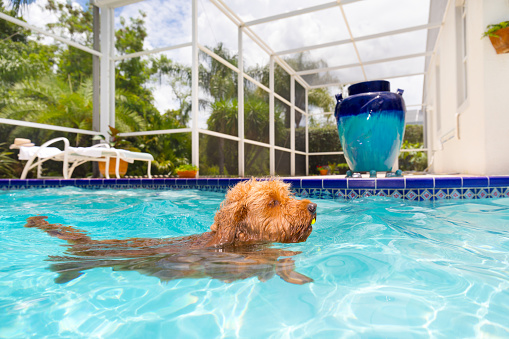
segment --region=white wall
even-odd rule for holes
[[[431,172],[445,174],[457,173],[486,175],[509,174],[509,54],[497,55],[488,38],[481,39],[482,33],[487,25],[509,19],[509,0],[491,0],[487,1],[467,0],[467,99],[462,105],[458,104],[457,94],[458,88],[457,73],[455,1],[450,1],[444,27],[439,37],[437,52],[430,65],[426,86],[426,103],[430,110],[428,114],[428,137],[432,163]],[[440,102],[441,116],[437,117],[436,68],[438,64],[440,68]],[[437,130],[437,120],[440,119],[441,129]],[[459,118],[455,117],[459,112]]]

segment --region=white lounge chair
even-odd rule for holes
[[[151,179],[151,163],[154,159],[152,155],[148,153],[135,152],[119,149],[112,148],[107,144],[99,144],[89,147],[70,147],[68,139],[63,137],[59,137],[48,141],[39,147],[37,146],[27,147],[23,146],[17,147],[20,151],[18,156],[19,160],[28,160],[21,175],[21,179],[25,179],[30,170],[37,167],[37,178],[42,178],[42,164],[48,160],[59,161],[63,161],[63,167],[62,174],[65,179],[71,178],[73,172],[76,167],[86,162],[90,161],[105,162],[105,168],[109,169],[110,158],[118,158],[131,163],[135,161],[148,161],[148,167],[147,175]],[[64,141],[64,150],[54,147],[47,147],[59,141]],[[116,168],[115,173],[117,178],[120,178],[119,171],[119,161],[116,161]],[[106,169],[105,177],[109,179],[109,174]]]

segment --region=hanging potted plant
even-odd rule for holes
[[[180,165],[176,170],[177,174],[179,177],[180,178],[195,178],[198,170],[198,167],[193,165],[186,164],[184,165]]]
[[[123,149],[131,151],[139,151],[137,148],[133,147],[131,143],[123,137],[118,135],[120,132],[119,130],[111,126],[109,126],[111,139],[110,146],[117,149]],[[110,176],[116,176],[116,164],[119,160],[119,175],[124,178],[128,168],[128,163],[122,159],[118,159],[115,157],[110,157],[108,172]],[[98,162],[99,171],[104,177],[106,173],[106,162]]]
[[[483,38],[488,36],[492,44],[495,49],[497,54],[509,53],[509,21],[505,21],[498,24],[490,25],[487,26],[487,30],[483,34]]]

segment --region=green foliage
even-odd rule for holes
[[[298,70],[315,69],[327,67],[326,61],[310,59],[310,53],[301,53],[293,57],[285,58],[285,60],[293,69]],[[274,67],[274,91],[289,101],[290,101],[291,78],[289,74],[277,64]],[[308,104],[312,107],[317,107],[321,108],[326,112],[330,112],[335,103],[334,98],[327,93],[327,90],[322,88],[309,91]],[[268,87],[269,82],[270,70],[269,65],[257,66],[247,70],[247,73],[252,75],[256,79]],[[306,80],[311,83],[317,82],[322,83],[330,83],[339,80],[327,73],[314,74],[306,76]],[[306,91],[296,82],[295,91],[295,105],[305,110]],[[284,104],[285,114],[285,126],[290,126],[290,107]],[[303,116],[299,111],[295,111],[295,118],[294,123],[296,127],[300,126]]]
[[[329,163],[328,166],[328,168],[330,172],[330,174],[335,174],[336,171],[338,167],[336,163]]]
[[[399,158],[399,168],[403,171],[424,171],[428,167],[427,162],[427,153],[419,151],[417,152],[401,152]],[[403,143],[401,149],[419,149],[423,147],[423,125],[405,125],[405,133]]]
[[[93,47],[93,7],[91,1],[83,11],[79,6],[74,6],[71,2],[63,3],[53,0],[49,0],[45,7],[49,11],[54,13],[59,17],[56,22],[47,24],[47,29],[55,34],[64,36],[69,39],[91,48]],[[71,88],[77,88],[92,75],[92,62],[93,58],[89,53],[73,47],[65,45],[57,45],[59,52],[58,52],[56,73],[58,77],[64,81],[68,82]]]
[[[399,158],[399,168],[403,171],[424,171],[428,166],[427,160],[427,156],[426,152],[418,151],[414,152],[401,152]],[[412,143],[407,140],[405,140],[402,145],[402,149],[417,149],[422,148],[422,142]]]
[[[482,38],[489,36],[495,37],[499,37],[496,33],[498,30],[503,29],[509,27],[509,21],[504,21],[497,24],[493,24],[489,25],[486,27],[486,31],[483,33]]]
[[[80,50],[58,43],[47,45],[35,39],[28,39],[30,32],[0,19],[0,117],[37,122],[81,129],[92,129],[92,56]],[[162,55],[124,59],[116,63],[115,129],[112,133],[114,146],[125,148],[130,145],[153,155],[152,174],[175,174],[179,165],[188,163],[191,156],[191,133],[119,138],[118,133],[142,130],[166,130],[188,127],[191,109],[191,70]],[[211,112],[207,129],[238,137],[238,75],[230,69],[202,52],[199,73],[200,86],[208,92],[206,98],[200,101],[201,108]],[[48,30],[90,47],[93,42],[92,28],[93,14],[91,4],[83,10],[70,4],[49,0],[45,8],[57,15],[57,21],[47,26]],[[238,142],[202,134],[200,138],[200,161],[203,173],[218,175],[236,175],[238,171]],[[265,91],[246,81],[244,104],[244,138],[264,142],[269,142],[269,97]],[[138,17],[129,19],[120,18],[120,24],[115,33],[115,47],[120,55],[142,51],[147,35],[145,27],[146,15],[141,11]],[[290,121],[290,107],[276,99],[275,126],[276,144],[289,147],[290,125],[296,126],[297,149],[304,149],[304,128],[300,127],[303,117],[299,111],[295,112],[295,121]],[[67,136],[75,146],[90,146],[92,137],[30,128],[1,125],[0,132],[3,138],[25,137],[29,135],[38,144],[57,136]],[[246,143],[245,154],[246,173],[267,175],[269,162],[267,148]],[[157,81],[170,86],[180,105],[178,109],[161,112],[155,107],[152,86]],[[309,105],[329,112],[333,109],[335,101],[323,88],[309,91]],[[275,91],[290,101],[290,75],[276,64]],[[318,129],[311,131],[310,144],[323,150],[336,148],[340,145]],[[320,68],[326,65],[325,61],[313,61],[306,53],[285,60],[296,69]],[[220,44],[208,48],[234,66],[238,66],[238,56]],[[269,66],[264,65],[253,68],[247,72],[261,83],[269,85]],[[295,104],[300,108],[305,109],[305,89],[296,82]],[[147,166],[142,162],[136,162],[129,167],[129,175],[145,175]],[[310,80],[326,81],[334,79],[329,74],[311,75]],[[326,163],[330,161],[341,162],[343,157],[329,158],[309,157]],[[26,1],[13,1],[17,7]],[[337,130],[330,137],[337,140]],[[84,172],[76,171],[77,175],[88,174]]]
[[[342,150],[337,129],[334,125],[327,125],[324,127],[309,127],[309,148],[310,152],[338,152]],[[337,164],[337,174],[345,173],[348,168],[343,171],[342,164],[346,165],[346,161],[343,155],[314,155],[309,157],[309,173],[316,173],[315,167],[320,166],[324,166],[324,164]],[[300,128],[295,131],[296,137],[296,149],[305,149],[305,128]]]
[[[423,143],[423,125],[406,125],[405,128],[404,137],[404,141],[408,141],[410,143]]]
[[[25,38],[31,34],[16,25],[0,19],[0,106],[0,117],[84,129],[92,129],[92,56],[80,50],[60,44],[47,45]],[[162,55],[158,57],[132,58],[118,63],[116,77],[116,130],[113,141],[116,147],[127,147],[127,143],[154,155],[153,174],[173,174],[177,165],[187,162],[191,155],[191,146],[189,134],[154,135],[116,139],[118,133],[149,129],[158,130],[181,128],[188,122],[190,109],[190,69],[176,63]],[[57,14],[57,22],[48,26],[48,30],[56,32],[90,47],[92,43],[92,16],[91,5],[83,11],[67,3],[60,3],[50,0],[45,8]],[[116,32],[116,47],[121,55],[142,50],[146,36],[144,21],[145,16],[142,12],[139,18],[132,19],[128,22],[121,18],[121,27]],[[40,144],[54,137],[67,136],[73,145],[90,147],[92,140],[87,136],[14,126],[0,125],[0,134],[4,140],[9,141],[18,136],[31,138],[33,142]],[[181,108],[160,113],[155,107],[150,84],[156,75],[171,75],[175,93],[181,103]],[[129,167],[129,174],[143,176],[146,172],[146,165],[142,162],[136,162]],[[77,176],[86,174],[80,166],[75,172]]]
[[[337,165],[336,173],[339,174],[346,174],[346,173],[349,169],[349,165],[346,163],[341,163]]]
[[[116,87],[123,89],[138,96],[141,99],[152,103],[153,99],[151,90],[143,85],[147,84],[155,70],[150,66],[150,59],[139,58],[134,58],[124,59],[117,63],[115,68],[116,74]],[[128,54],[142,51],[144,41],[147,36],[146,28],[144,27],[146,14],[140,11],[140,18],[130,18],[130,26],[122,16],[120,20],[121,27],[115,32],[115,47],[120,55]],[[146,111],[147,107],[141,106],[138,108],[143,108],[142,112]]]
[[[203,167],[202,165],[202,168],[201,173],[210,176],[219,176],[220,174],[219,166],[207,166]],[[225,175],[229,174],[226,171]]]
[[[184,171],[198,171],[198,167],[190,164],[182,164],[184,165],[180,165],[176,170],[177,172]]]
[[[15,177],[16,167],[18,166],[18,162],[12,158],[12,155],[14,153],[2,148],[6,147],[6,143],[1,143],[0,146],[0,178],[13,178]]]

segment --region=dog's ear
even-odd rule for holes
[[[212,245],[219,246],[233,244],[240,225],[244,220],[246,213],[246,209],[241,202],[235,202],[231,203],[224,203],[221,208],[215,216],[214,223],[211,227],[211,230],[215,232]]]
[[[228,191],[225,199],[221,205],[220,210],[216,213],[213,224],[211,227],[211,231],[216,233],[208,245],[213,246],[220,246],[232,244],[234,243],[236,235],[240,231],[241,226],[247,214],[246,198],[252,184],[253,179],[249,181],[240,183]]]

